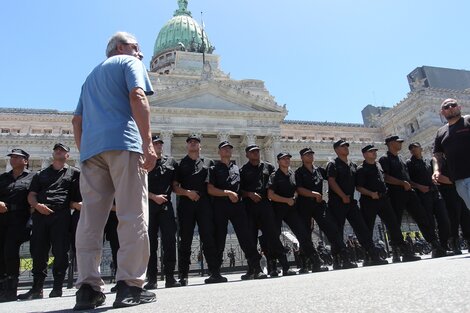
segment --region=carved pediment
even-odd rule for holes
[[[199,109],[218,110],[243,111],[260,111],[256,109],[247,105],[238,103],[210,94],[202,94],[198,95],[195,95],[188,98],[180,99],[175,99],[172,101],[159,102],[158,100],[150,104],[153,106],[173,108]]]

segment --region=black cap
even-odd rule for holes
[[[70,150],[70,148],[64,144],[62,143],[56,143],[53,148],[53,150],[57,150],[55,149],[60,148],[66,151],[67,152],[71,151]]]
[[[221,148],[229,146],[229,147],[233,148],[233,147],[232,143],[231,145],[229,141],[223,141],[219,143],[218,148],[221,149]]]
[[[338,147],[343,146],[345,145],[349,147],[349,143],[346,141],[342,139],[341,139],[337,141],[333,144],[333,148],[336,149]]]
[[[309,146],[308,148],[304,148],[299,151],[301,157],[302,156],[306,154],[310,153],[314,154],[314,152]]]
[[[413,143],[409,144],[408,149],[411,150],[415,147],[419,147],[420,149],[421,145],[419,142],[411,142]]]
[[[392,135],[385,138],[385,144],[387,144],[394,141],[401,142],[402,142],[405,140],[401,138],[397,135]]]
[[[197,142],[201,142],[201,139],[199,135],[195,134],[192,134],[188,136],[186,140],[186,142],[189,142],[190,140],[194,140],[192,139],[199,141]]]
[[[371,151],[376,151],[379,149],[377,148],[373,145],[367,145],[365,146],[361,149],[362,153],[368,152]]]
[[[7,156],[17,155],[20,156],[24,157],[25,159],[29,159],[29,154],[25,151],[21,149],[12,149],[11,154],[10,152]]]
[[[256,150],[260,150],[260,147],[259,146],[255,144],[250,144],[252,145],[248,145],[245,149],[245,152],[248,152]]]
[[[162,142],[160,143],[164,144],[164,141],[157,135],[153,136],[152,137],[152,142]]]
[[[289,152],[283,151],[284,152],[279,152],[281,153],[277,154],[277,160],[280,160],[282,158],[287,156],[287,157],[291,158],[292,156]]]

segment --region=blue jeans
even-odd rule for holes
[[[464,201],[468,209],[469,208],[470,210],[470,177],[467,177],[467,178],[456,180],[455,183],[457,191],[460,196]]]

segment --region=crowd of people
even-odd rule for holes
[[[99,272],[104,233],[113,244],[113,262],[116,267],[116,298],[112,307],[126,307],[155,301],[155,293],[148,291],[157,288],[157,236],[160,231],[163,250],[162,268],[166,288],[187,286],[192,244],[196,223],[210,275],[205,284],[228,282],[221,272],[229,220],[248,263],[247,271],[240,279],[247,280],[328,271],[312,241],[313,220],[331,243],[332,269],[347,269],[359,266],[351,257],[344,239],[345,221],[350,223],[363,250],[363,267],[387,264],[373,240],[373,229],[378,215],[387,227],[394,263],[420,260],[403,238],[401,226],[404,209],[415,220],[426,241],[431,245],[433,259],[461,252],[456,244],[460,226],[466,240],[470,239],[469,189],[470,183],[469,163],[460,154],[468,155],[470,132],[469,118],[460,116],[460,107],[454,99],[443,101],[440,112],[450,121],[446,129],[440,129],[436,138],[433,164],[423,157],[421,145],[416,142],[408,144],[411,157],[406,163],[400,155],[403,139],[395,135],[385,138],[387,152],[377,160],[377,147],[369,144],[362,148],[363,162],[358,165],[349,160],[349,142],[337,140],[332,147],[336,157],[323,168],[314,165],[315,153],[309,146],[299,151],[302,166],[291,170],[291,154],[287,150],[277,154],[277,167],[261,159],[260,147],[254,143],[245,148],[247,163],[240,167],[232,159],[233,146],[228,140],[218,144],[219,162],[201,156],[201,137],[194,133],[186,138],[187,155],[179,161],[163,153],[164,140],[151,134],[147,95],[153,93],[149,79],[141,60],[143,56],[134,37],[126,33],[116,33],[108,43],[106,61],[96,67],[85,82],[73,120],[75,140],[80,152],[81,170],[67,164],[70,148],[62,143],[54,144],[52,165],[36,173],[27,171],[29,154],[21,149],[13,149],[9,155],[12,171],[0,175],[0,273],[2,281],[1,302],[42,298],[50,248],[55,259],[52,269],[54,281],[49,297],[61,297],[63,284],[68,265],[68,252],[71,244],[77,260],[78,274],[75,310],[93,309],[105,302],[104,283]],[[33,286],[27,293],[17,295],[20,244],[24,242],[30,217],[32,221],[31,244]],[[299,272],[291,269],[280,237],[283,221],[299,241]],[[267,260],[268,274],[262,272],[258,242]],[[178,196],[176,211],[171,200],[172,192]],[[328,183],[328,198],[323,193],[323,181]],[[361,194],[358,202],[353,196],[357,190]],[[174,277],[178,265],[178,280]]]

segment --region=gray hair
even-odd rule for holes
[[[134,35],[131,34],[126,32],[117,32],[109,39],[106,50],[106,55],[108,58],[116,54],[117,50],[117,45],[119,44],[132,42],[137,43],[137,40]]]

